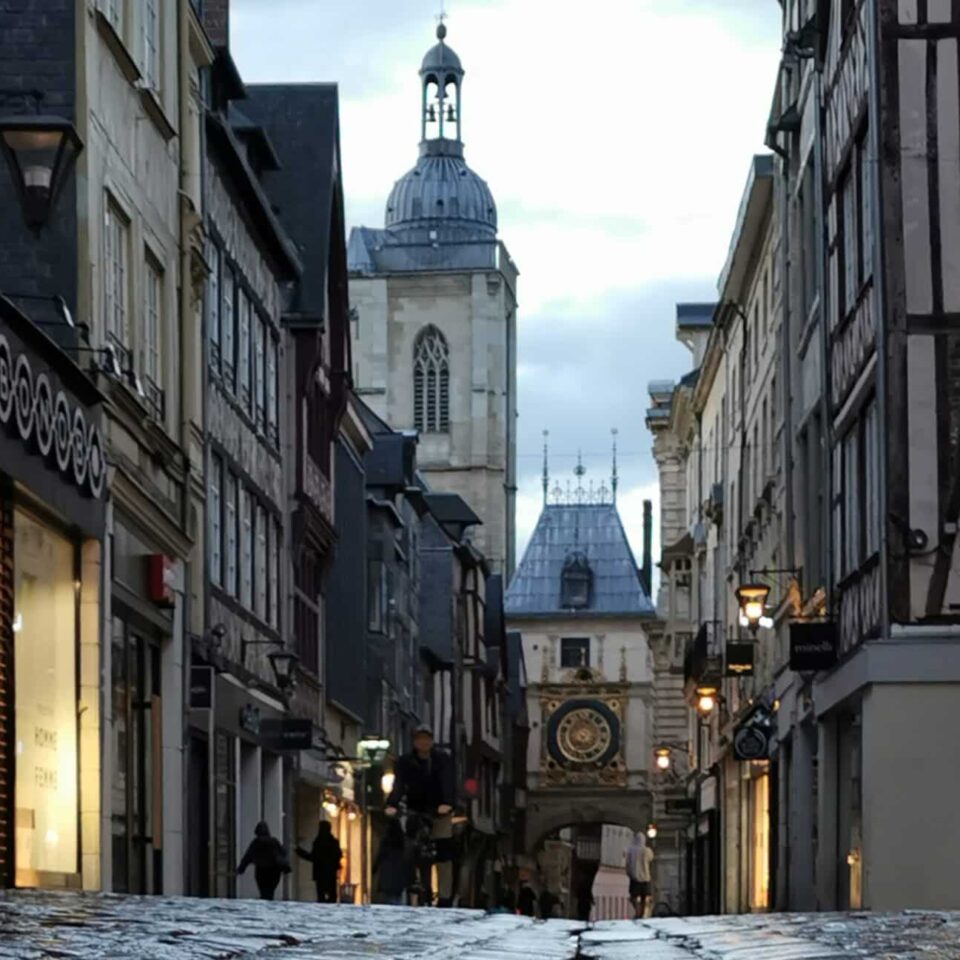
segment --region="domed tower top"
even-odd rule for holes
[[[420,71],[422,91],[421,153],[445,153],[449,155],[462,155],[461,122],[461,90],[464,71],[459,57],[445,42],[447,31],[445,24],[441,21],[437,28],[436,35],[439,42],[430,49],[423,58]],[[430,151],[423,148],[428,143],[437,143]]]

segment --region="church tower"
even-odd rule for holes
[[[434,491],[459,493],[484,521],[471,537],[495,570],[509,576],[514,568],[516,461],[516,267],[498,236],[496,206],[488,185],[465,163],[462,130],[464,68],[457,54],[446,44],[446,26],[440,22],[436,44],[425,54],[421,66],[419,157],[415,166],[396,182],[386,202],[384,228],[354,227],[349,240],[350,299],[357,316],[353,331],[354,383],[365,402],[394,428],[419,432],[418,464]]]

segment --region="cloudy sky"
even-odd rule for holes
[[[542,430],[550,430],[551,475],[565,484],[582,449],[588,477],[597,483],[610,477],[610,428],[619,429],[622,515],[635,550],[640,554],[643,498],[656,499],[656,473],[644,420],[649,380],[678,377],[689,368],[689,355],[673,337],[675,302],[713,299],[752,154],[761,150],[779,53],[779,3],[769,0],[446,0],[448,41],[465,66],[463,129],[467,162],[490,184],[498,205],[500,234],[519,267],[519,547],[525,543],[540,510]],[[419,62],[434,39],[439,0],[232,0],[231,46],[245,81],[337,81],[340,91],[342,142],[348,225],[382,226],[384,202],[393,182],[415,163],[419,133]]]

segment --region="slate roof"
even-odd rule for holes
[[[615,506],[607,504],[545,505],[507,594],[505,608],[508,616],[548,617],[557,615],[587,617],[632,615],[653,616],[654,608],[642,585],[637,565]],[[590,606],[575,612],[561,607],[561,574],[565,559],[574,549],[586,554],[593,575]]]
[[[268,173],[264,180],[265,188],[281,220],[296,244],[305,268],[287,313],[307,322],[323,320],[331,238],[335,232],[338,243],[341,232],[333,230],[334,218],[342,220],[342,196],[338,182],[340,176],[338,89],[333,83],[296,83],[288,84],[247,85],[248,98],[243,103],[243,114],[264,129],[280,155],[281,169]]]

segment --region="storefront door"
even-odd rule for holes
[[[162,891],[162,810],[160,662],[160,645],[118,615],[114,615],[111,656],[113,753],[115,774],[112,783],[111,809],[113,888],[116,892],[139,893],[158,893]]]

